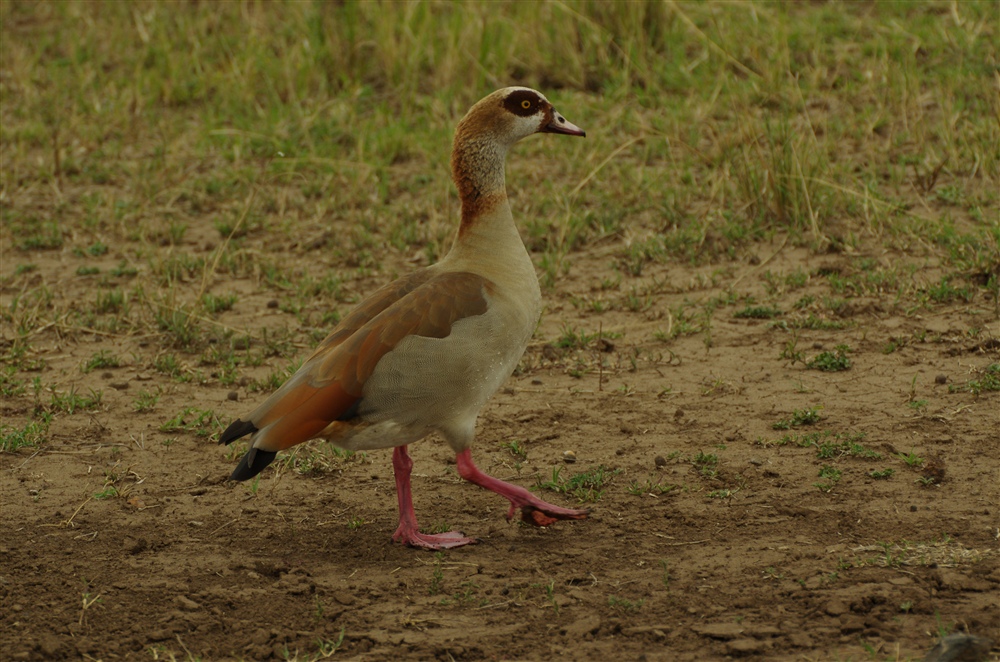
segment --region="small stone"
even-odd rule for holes
[[[565,463],[575,463],[577,459],[575,452],[571,450],[567,450],[562,453],[562,458]]]
[[[112,372],[108,371],[106,371],[101,374],[101,378],[104,379],[110,379],[114,376]]]
[[[188,611],[198,611],[201,607],[198,603],[182,595],[177,595],[175,601],[181,609]]]
[[[271,309],[275,309],[279,307],[279,303],[277,299],[272,299],[267,302],[267,308]]]
[[[813,639],[808,634],[800,632],[793,632],[788,636],[789,642],[792,646],[802,648],[813,648]]]
[[[135,555],[140,553],[148,548],[148,541],[144,538],[135,539],[130,537],[126,537],[123,542],[123,548],[129,555]]]
[[[838,617],[848,612],[848,607],[843,601],[835,600],[830,602],[826,605],[824,610],[829,616]]]
[[[938,374],[935,378],[935,383],[938,384],[946,384],[948,380],[947,376],[943,374]]]
[[[666,459],[662,456],[659,455],[654,458],[654,465],[658,468],[664,467],[667,463]]]
[[[586,614],[588,615],[582,616],[566,626],[566,635],[571,639],[580,639],[587,635],[598,631],[601,627],[601,617],[596,614]]]
[[[230,391],[227,395],[227,399],[231,401],[238,401],[239,397],[239,395],[237,391]]]
[[[113,388],[120,391],[123,390],[127,390],[129,387],[129,381],[117,381],[115,382],[111,382],[110,385]]]
[[[915,505],[911,505],[909,509],[911,513],[912,512],[916,512],[918,511],[918,507]]]
[[[352,595],[344,591],[338,591],[333,594],[333,599],[338,603],[345,606],[352,606],[355,602],[355,597]]]
[[[193,527],[200,527],[204,526],[204,522],[200,521],[189,521],[189,525]]]
[[[61,656],[63,645],[59,638],[51,633],[42,634],[42,637],[38,643],[38,650],[45,655],[45,657],[51,660]]]

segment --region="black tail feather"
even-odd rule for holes
[[[239,438],[257,432],[258,428],[250,421],[243,421],[238,419],[231,423],[221,435],[218,443],[227,445]]]
[[[232,474],[229,480],[240,481],[252,478],[258,474],[274,460],[277,452],[265,451],[255,448],[250,448],[248,452],[243,456],[240,462]]]

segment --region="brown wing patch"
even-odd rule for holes
[[[432,276],[432,272],[425,268],[418,270],[389,283],[380,288],[367,297],[352,310],[347,316],[342,319],[328,337],[323,340],[316,349],[312,356],[320,354],[341,343],[383,311],[417,288],[426,283]]]
[[[334,379],[350,394],[360,396],[364,385],[380,359],[404,338],[411,335],[433,338],[447,338],[455,321],[486,313],[485,289],[490,285],[484,277],[464,272],[437,275],[386,308],[334,349],[314,357],[318,362],[312,373],[314,385],[318,381]]]
[[[383,356],[409,335],[437,338],[448,337],[455,321],[487,312],[485,294],[491,284],[483,277],[469,273],[452,273],[433,275],[425,270],[393,282],[377,291],[347,316],[294,375],[251,414],[250,419],[263,435],[254,445],[265,450],[281,450],[315,437],[346,413],[360,400],[364,385]]]

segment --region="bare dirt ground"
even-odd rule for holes
[[[222,386],[206,366],[202,380],[186,384],[152,368],[162,348],[145,335],[65,333],[54,323],[31,339],[47,389],[103,394],[98,407],[54,416],[45,444],[0,454],[1,659],[5,660],[96,659],[315,659],[339,643],[335,656],[350,659],[599,659],[708,660],[919,659],[941,633],[960,630],[1000,640],[1000,392],[966,390],[1000,354],[995,306],[982,299],[904,311],[886,294],[852,298],[825,327],[799,330],[795,346],[805,360],[849,344],[850,370],[826,373],[787,359],[790,334],[779,321],[821,314],[792,304],[830,294],[822,273],[858,274],[861,265],[911,259],[875,248],[863,255],[817,254],[778,241],[754,245],[734,261],[696,266],[653,265],[625,284],[645,299],[633,312],[611,292],[606,312],[573,302],[600,300],[620,250],[595,246],[573,257],[573,270],[546,294],[548,309],[519,371],[483,411],[474,453],[483,469],[526,487],[604,467],[591,518],[538,530],[504,520],[506,502],[459,479],[446,447],[433,438],[414,446],[416,508],[425,528],[450,526],[480,538],[481,544],[436,555],[390,544],[397,510],[388,451],[343,458],[318,445],[270,468],[255,485],[226,482],[235,460],[210,437],[266,394]],[[5,283],[4,298],[41,278],[65,301],[92,299],[87,281],[73,275],[79,261],[66,249],[17,255],[39,268]],[[241,297],[218,321],[233,328],[294,324],[250,278],[226,284]],[[700,306],[729,292],[754,296],[785,312],[774,320],[736,316],[744,304],[719,303],[694,333],[678,333],[678,305]],[[28,391],[2,400],[4,423],[22,425],[41,397]],[[325,265],[315,250],[272,246],[289,265],[310,260],[318,273]],[[121,366],[81,373],[80,365],[102,350],[123,357]],[[763,273],[809,275],[792,288],[767,291]],[[158,391],[161,396],[152,411],[135,412],[137,393]],[[245,371],[256,380],[287,363],[277,358]],[[545,491],[546,498],[569,506],[579,501],[574,494]],[[189,406],[196,412],[164,432],[164,423]],[[354,285],[361,296],[385,280],[374,276]],[[410,256],[389,251],[385,259],[405,271]],[[191,232],[183,250],[206,251],[203,239]],[[114,244],[99,266],[111,268],[122,258]],[[921,278],[935,281],[933,261],[924,260]],[[795,420],[795,412],[819,414],[819,421]],[[210,421],[191,421],[199,410],[214,412]]]

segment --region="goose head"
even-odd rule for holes
[[[578,136],[586,136],[584,131],[564,118],[541,93],[526,87],[507,87],[494,92],[473,105],[457,127],[451,157],[452,178],[458,190],[462,207],[462,224],[459,230],[459,237],[485,214],[505,207],[507,201],[504,177],[504,161],[509,148],[519,140],[535,133],[553,133]]]
[[[472,107],[460,123],[456,135],[456,140],[471,139],[485,139],[494,141],[504,147],[508,147],[519,140],[535,133],[555,133],[582,137],[586,135],[582,129],[565,119],[540,92],[529,88],[514,86],[500,89],[483,98]]]

